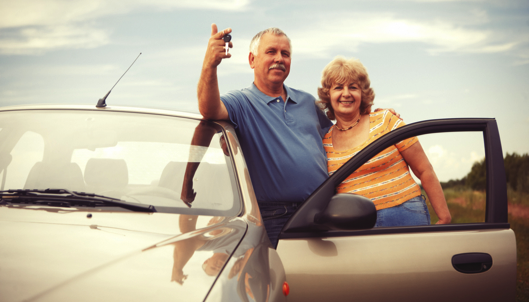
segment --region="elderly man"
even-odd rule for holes
[[[230,58],[231,54],[226,52],[223,37],[231,32],[230,27],[218,33],[217,26],[213,24],[198,86],[198,95],[199,109],[204,118],[218,120],[229,120],[234,124],[249,167],[250,174],[266,229],[273,246],[277,246],[277,238],[283,226],[296,209],[327,177],[327,168],[325,152],[322,146],[322,138],[332,124],[316,106],[314,97],[308,93],[288,87],[284,83],[290,71],[292,49],[290,40],[282,30],[275,28],[270,28],[260,32],[254,37],[250,45],[249,63],[254,72],[254,83],[249,87],[220,96],[217,77],[217,67],[223,59]]]

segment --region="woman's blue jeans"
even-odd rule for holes
[[[377,221],[374,227],[386,227],[407,226],[430,225],[430,215],[423,196],[418,196],[413,198],[412,198],[400,205],[393,207],[380,210],[377,211]]]

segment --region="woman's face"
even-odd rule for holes
[[[359,113],[359,110],[361,102],[361,89],[356,83],[352,82],[347,82],[345,83],[333,83],[330,89],[329,93],[330,95],[331,105],[334,110],[336,116],[346,116],[351,115],[353,116]]]

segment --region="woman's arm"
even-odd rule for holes
[[[436,214],[439,218],[438,224],[447,224],[451,222],[451,216],[445,199],[444,194],[438,179],[422,147],[419,142],[417,142],[407,149],[401,152],[402,156],[413,172],[421,181],[423,187],[427,194]]]

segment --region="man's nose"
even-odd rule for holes
[[[274,61],[277,62],[283,62],[284,59],[281,53],[282,52],[277,52],[274,57]]]

